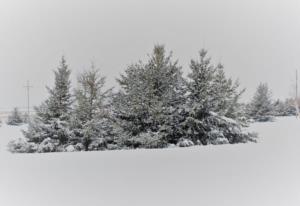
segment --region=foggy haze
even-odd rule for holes
[[[58,66],[61,56],[65,55],[67,62],[72,70],[72,82],[74,86],[79,72],[88,68],[92,60],[107,78],[107,87],[116,86],[115,78],[125,70],[127,66],[140,60],[145,60],[155,44],[164,44],[168,51],[173,51],[174,59],[179,59],[179,64],[183,66],[183,70],[187,74],[190,58],[198,58],[198,52],[202,47],[206,48],[215,63],[222,62],[228,75],[239,79],[242,87],[247,89],[242,100],[246,101],[251,98],[259,82],[267,82],[272,90],[274,98],[283,98],[290,97],[293,91],[295,69],[300,68],[298,57],[300,50],[299,38],[300,34],[300,2],[295,0],[284,1],[258,0],[245,1],[237,0],[218,1],[214,0],[181,0],[111,0],[107,1],[93,0],[80,1],[76,0],[51,0],[46,1],[30,0],[0,0],[0,110],[8,110],[16,106],[22,108],[26,106],[26,95],[24,87],[28,79],[33,86],[31,93],[31,105],[39,105],[47,95],[45,85],[53,86],[53,70]]]

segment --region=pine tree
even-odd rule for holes
[[[34,118],[29,125],[28,131],[24,132],[25,136],[27,137],[30,142],[40,143],[44,140],[48,138],[61,144],[65,144],[68,140],[70,138],[69,123],[71,111],[71,106],[72,102],[70,90],[71,85],[70,78],[70,71],[63,56],[60,63],[60,65],[55,72],[54,70],[55,78],[55,84],[53,88],[48,88],[49,96],[47,100],[41,104],[41,106],[35,108],[36,114]]]
[[[213,95],[214,91],[212,85],[213,80],[216,69],[210,62],[210,58],[206,58],[207,52],[208,51],[202,50],[201,50],[199,54],[200,56],[200,61],[192,60],[191,61],[190,66],[191,72],[188,76],[190,81],[188,83],[188,89],[189,93],[188,100],[188,104],[191,106],[197,102],[197,105],[199,110],[203,110],[203,114],[207,113],[213,109],[215,105],[212,104]]]
[[[118,81],[121,87],[121,89],[114,99],[115,114],[119,121],[119,123],[128,134],[134,136],[147,132],[158,132],[161,130],[167,131],[169,127],[172,127],[173,116],[178,110],[178,106],[184,101],[183,97],[184,91],[183,89],[184,81],[182,77],[181,67],[179,67],[177,61],[172,61],[172,54],[166,55],[164,46],[158,45],[154,47],[154,48],[149,60],[145,64],[141,62],[133,65],[129,66],[125,72]]]
[[[265,83],[260,83],[259,86],[258,86],[254,96],[248,107],[248,115],[254,119],[258,121],[265,121],[270,120],[270,119],[273,114],[273,106],[271,96],[271,92],[267,84]]]
[[[78,118],[84,123],[93,119],[97,113],[104,109],[106,102],[108,96],[111,90],[104,90],[105,82],[105,77],[100,76],[99,70],[96,70],[94,65],[92,65],[90,70],[83,72],[78,78],[78,87],[75,92],[76,100],[76,105],[75,110]]]
[[[181,124],[185,132],[185,138],[190,139],[197,144],[203,144],[234,143],[245,141],[249,137],[242,134],[241,127],[239,121],[236,121],[240,110],[240,105],[238,102],[239,98],[243,91],[244,90],[238,91],[239,86],[238,82],[233,83],[231,79],[226,78],[222,65],[214,66],[211,62],[210,58],[207,57],[207,51],[201,50],[199,54],[200,58],[199,60],[191,60],[190,68],[192,72],[187,76],[189,77],[188,86],[188,95],[186,107],[187,107],[188,115],[184,122]]]
[[[293,99],[287,98],[289,99],[286,99],[284,103],[286,108],[286,114],[290,116],[292,115],[296,115],[297,113],[295,106],[295,100]],[[298,104],[299,106],[299,103]]]
[[[54,71],[55,77],[55,84],[54,88],[47,88],[50,95],[49,99],[46,102],[48,109],[50,119],[51,118],[56,118],[62,120],[69,120],[71,108],[72,103],[70,90],[71,86],[70,77],[71,71],[69,70],[64,57],[62,57],[60,65],[57,70],[58,71]]]
[[[7,124],[10,125],[19,125],[25,122],[23,121],[22,116],[18,109],[19,108],[14,108],[14,110],[10,113],[12,114],[8,117]]]
[[[245,89],[239,90],[239,86],[240,86],[238,81],[233,82],[231,78],[227,78],[225,74],[224,68],[222,64],[215,66],[211,63],[211,59],[207,57],[207,51],[203,49],[199,52],[200,59],[199,61],[191,60],[190,66],[191,72],[188,76],[190,80],[188,86],[189,92],[189,96],[188,98],[191,103],[197,102],[198,105],[203,112],[212,111],[224,116],[236,119],[238,116],[240,108],[240,104],[238,102],[240,97],[243,93]]]
[[[182,124],[185,131],[186,131],[185,138],[190,139],[197,144],[207,144],[206,140],[207,138],[206,134],[209,128],[205,126],[204,121],[210,114],[210,113],[216,106],[213,101],[213,97],[214,91],[212,86],[216,69],[210,62],[210,58],[206,57],[208,51],[202,50],[199,52],[200,60],[191,60],[190,66],[191,72],[188,76],[189,79],[188,84],[188,95],[186,104],[188,109],[188,116]]]
[[[291,99],[287,99],[284,101],[278,99],[273,103],[272,107],[273,109],[272,114],[275,116],[291,116],[296,115],[295,102],[295,100]]]
[[[245,89],[239,90],[240,85],[238,80],[234,81],[230,78],[226,77],[223,65],[219,64],[216,68],[214,76],[213,84],[212,85],[213,91],[214,91],[212,95],[213,97],[214,107],[212,110],[220,115],[228,117],[234,119],[240,119],[240,118],[242,114],[241,104],[239,102],[240,96],[244,93]]]
[[[99,70],[95,69],[95,67],[92,63],[91,69],[80,74],[78,81],[78,87],[75,92],[76,100],[75,110],[73,122],[73,129],[75,132],[75,139],[80,142],[85,146],[85,150],[89,150],[89,147],[92,142],[101,139],[106,140],[112,138],[113,134],[113,123],[110,118],[110,115],[108,109],[108,98],[111,93],[111,89],[106,90],[104,89],[105,83],[105,77],[100,76]]]

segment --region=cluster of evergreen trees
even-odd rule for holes
[[[26,114],[23,115],[19,110],[17,107],[15,108],[14,108],[10,115],[9,115],[6,123],[9,125],[16,126],[18,126],[25,123],[26,121],[27,123],[28,118]]]
[[[181,146],[234,143],[238,143],[256,140],[254,135],[243,131],[241,124],[245,115],[242,105],[239,103],[239,99],[244,90],[240,90],[238,82],[226,77],[222,64],[216,66],[212,63],[205,50],[201,50],[198,59],[190,61],[190,72],[187,79],[183,77],[181,66],[165,50],[164,46],[156,45],[147,62],[139,62],[128,67],[123,75],[117,79],[120,86],[119,91],[105,90],[105,78],[101,76],[93,64],[90,70],[83,72],[78,79],[78,87],[72,94],[71,89],[70,75],[71,71],[63,57],[58,68],[55,72],[55,84],[53,88],[48,88],[49,96],[47,100],[37,107],[35,117],[30,121],[28,129],[24,133],[26,142],[20,140],[10,143],[11,150],[15,152],[45,152],[118,149],[143,148],[162,148],[176,145]]]
[[[296,111],[298,106],[295,104],[295,100],[291,99],[286,99],[285,101],[279,100],[274,101],[272,98],[272,93],[267,84],[265,83],[260,83],[257,89],[251,102],[247,105],[246,109],[246,113],[248,117],[253,119],[256,121],[271,121],[276,116],[287,116],[296,115],[297,111]]]

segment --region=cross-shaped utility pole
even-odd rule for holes
[[[295,100],[296,114],[296,118],[298,118],[300,116],[299,113],[298,97],[298,70],[296,70],[296,84],[295,88],[296,86],[295,91]]]
[[[298,99],[298,72],[296,69],[296,95],[295,96],[297,102]]]
[[[30,116],[30,88],[32,88],[32,87],[29,82],[30,81],[27,81],[27,85],[23,87],[25,87],[27,91],[27,113],[29,119]]]

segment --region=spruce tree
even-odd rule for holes
[[[121,89],[115,97],[114,99],[115,105],[114,103],[115,114],[120,124],[129,135],[134,136],[147,132],[162,132],[167,130],[171,127],[175,127],[172,122],[175,114],[178,113],[178,107],[184,100],[183,96],[184,92],[184,81],[182,77],[181,67],[178,65],[177,61],[173,61],[171,54],[167,55],[164,46],[158,45],[154,47],[153,52],[150,56],[149,60],[145,63],[140,62],[136,64],[129,66],[123,75],[118,79]]]
[[[245,89],[239,89],[240,85],[238,80],[234,81],[230,78],[226,77],[223,65],[219,64],[218,64],[215,71],[214,78],[212,86],[213,90],[213,94],[212,95],[213,97],[214,107],[212,110],[220,115],[235,119],[239,119],[241,117],[242,113],[241,105],[239,102],[240,97],[244,93]]]
[[[14,108],[14,110],[13,110],[8,118],[7,123],[9,125],[20,125],[20,124],[24,123],[21,113],[19,112],[18,108]]]
[[[286,113],[287,109],[285,103],[286,102],[284,102],[279,99],[277,99],[273,104],[274,112],[273,110],[273,115],[276,116],[284,116],[288,115]]]
[[[65,144],[68,140],[70,138],[69,123],[71,111],[71,106],[72,102],[70,90],[71,85],[70,78],[70,71],[64,57],[62,57],[59,67],[54,71],[55,77],[55,83],[53,88],[47,88],[49,93],[48,99],[39,106],[35,108],[36,114],[32,121],[30,122],[28,130],[29,131],[23,132],[30,142],[40,143],[47,138],[58,142],[58,144]]]
[[[238,102],[239,98],[243,91],[244,90],[239,91],[239,83],[233,83],[231,79],[226,77],[221,64],[215,66],[211,63],[211,59],[207,57],[207,50],[201,50],[199,54],[200,58],[199,60],[191,60],[190,66],[191,72],[188,76],[189,77],[188,86],[188,94],[186,106],[187,107],[188,115],[184,122],[181,124],[185,132],[185,138],[191,139],[196,144],[204,144],[233,143],[242,142],[249,137],[243,135],[241,129],[239,121],[236,121],[238,116],[240,106]]]
[[[68,68],[68,66],[64,57],[62,57],[60,64],[60,65],[56,71],[54,71],[55,77],[55,84],[54,88],[47,88],[50,95],[48,100],[46,100],[46,104],[48,108],[49,116],[51,118],[56,118],[60,120],[69,120],[71,108],[72,103],[70,90],[71,86],[70,77],[71,72]]]
[[[293,99],[287,99],[284,101],[283,101],[279,99],[275,101],[272,106],[273,108],[273,112],[271,113],[275,116],[291,116],[296,115],[297,112],[295,106],[295,100]]]
[[[213,90],[212,83],[214,79],[214,76],[216,69],[211,63],[209,58],[206,57],[208,51],[202,50],[199,52],[200,57],[199,61],[195,60],[191,60],[190,66],[191,72],[188,76],[189,80],[188,85],[188,89],[189,93],[188,98],[188,102],[189,106],[197,106],[199,110],[201,110],[204,115],[213,109],[215,106],[213,102],[213,94],[215,91]]]
[[[212,111],[216,106],[213,101],[214,96],[214,92],[218,92],[213,90],[212,84],[214,80],[214,76],[217,68],[212,65],[209,58],[206,57],[208,51],[201,50],[199,54],[200,58],[199,60],[191,60],[190,66],[191,72],[188,76],[189,80],[188,83],[188,95],[186,104],[188,109],[188,116],[182,125],[186,133],[184,138],[190,139],[197,144],[207,144],[207,136],[206,134],[210,128],[205,126],[204,120],[210,115],[210,111]]]
[[[75,140],[83,144],[85,148],[85,150],[89,150],[89,146],[93,141],[101,139],[106,140],[112,138],[113,127],[113,123],[111,120],[108,106],[108,99],[111,94],[111,89],[106,90],[104,89],[105,83],[105,77],[100,76],[99,70],[95,69],[95,67],[92,63],[91,69],[80,74],[78,78],[78,87],[75,92],[76,101],[74,114],[72,123],[75,137]]]
[[[265,83],[260,83],[259,86],[258,86],[253,98],[248,107],[248,115],[254,119],[258,121],[265,121],[270,120],[271,116],[273,116],[273,105],[271,96],[271,92],[267,84]]]

